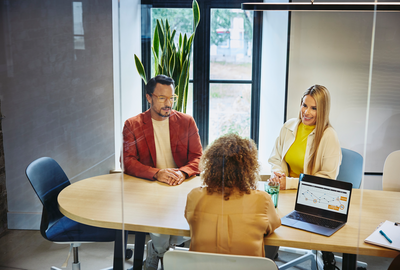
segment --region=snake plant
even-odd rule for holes
[[[178,96],[178,99],[174,106],[175,110],[186,113],[188,90],[190,62],[192,45],[195,35],[196,30],[200,20],[200,11],[199,6],[196,0],[194,0],[192,4],[193,16],[193,32],[190,37],[180,34],[177,45],[174,42],[174,38],[177,30],[172,30],[167,20],[158,20],[154,31],[152,49],[155,62],[155,75],[165,75],[171,77],[175,82],[175,92]],[[143,65],[135,53],[134,58],[137,71],[143,80],[146,85],[147,83],[146,75]]]

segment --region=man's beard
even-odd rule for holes
[[[169,107],[162,107],[159,112],[156,111],[157,114],[162,117],[166,118],[171,116],[172,108],[168,106]],[[161,111],[164,109],[170,109],[170,113],[166,114],[162,114]]]

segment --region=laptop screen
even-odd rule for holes
[[[327,218],[343,221],[347,221],[347,216],[349,208],[352,187],[351,183],[303,174],[300,174],[295,210]]]
[[[302,181],[300,181],[299,186],[299,193],[297,199],[297,203],[300,204],[324,210],[333,211],[331,212],[346,214],[347,212],[349,199],[350,195],[350,191],[338,188]]]

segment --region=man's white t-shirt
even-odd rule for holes
[[[159,121],[152,119],[154,134],[155,145],[156,151],[156,168],[162,169],[169,168],[178,168],[173,158],[171,147],[170,139],[169,124],[169,118],[162,121]]]

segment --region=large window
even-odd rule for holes
[[[233,132],[245,137],[250,137],[251,92],[252,79],[253,25],[253,12],[249,11],[246,12],[238,9],[211,9],[210,30],[210,55],[209,88],[210,92],[209,109],[209,143],[226,133]]]
[[[193,46],[193,58],[191,65],[190,87],[187,113],[193,115],[199,128],[200,136],[204,147],[223,134],[230,132],[235,132],[242,136],[249,137],[258,142],[260,81],[260,59],[261,13],[257,17],[254,12],[240,10],[241,2],[237,1],[198,1],[200,8],[201,17]],[[142,18],[142,25],[151,25],[143,36],[151,37],[151,40],[144,39],[142,44],[142,57],[143,61],[151,64],[146,73],[154,75],[151,47],[155,24],[157,19],[168,19],[171,28],[177,31],[176,38],[181,33],[191,34],[193,25],[192,17],[191,0],[182,1],[147,0],[144,6],[149,10],[145,13],[152,15]],[[143,110],[148,109],[144,105]],[[142,30],[147,28],[142,26]]]

